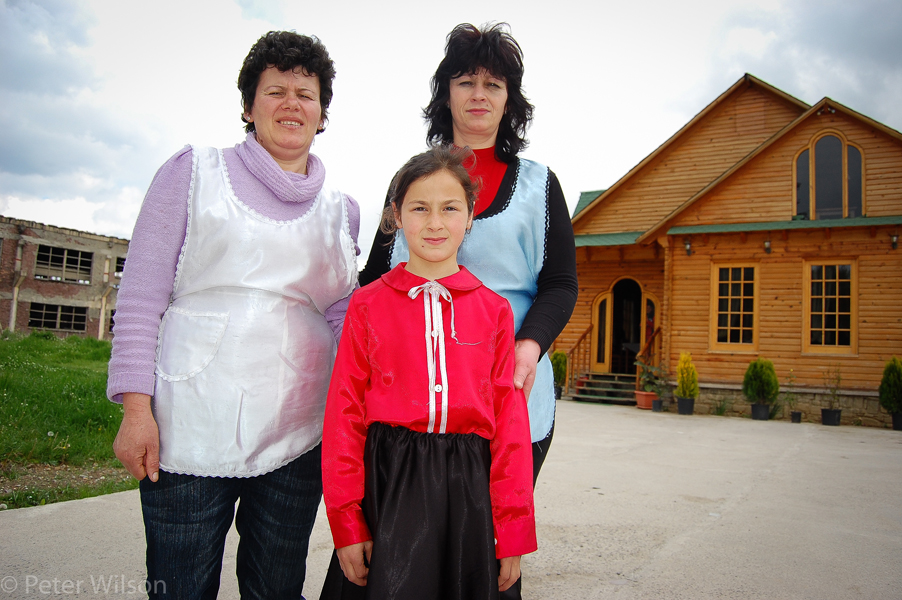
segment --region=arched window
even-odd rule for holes
[[[828,134],[819,138],[809,147],[804,150],[797,156],[795,174],[796,192],[795,205],[796,213],[800,218],[822,220],[861,217],[863,208],[862,154],[858,148],[849,144],[836,135]]]

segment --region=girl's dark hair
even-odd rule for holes
[[[524,69],[521,49],[517,42],[505,29],[509,27],[505,22],[492,25],[486,24],[480,29],[471,24],[459,24],[448,34],[444,57],[431,80],[432,94],[430,102],[423,112],[428,126],[427,139],[429,143],[453,143],[453,121],[449,104],[451,79],[485,69],[494,77],[504,79],[507,87],[508,97],[504,115],[501,120],[497,137],[495,154],[498,160],[507,163],[513,162],[517,154],[527,147],[526,130],[532,119],[534,108],[524,95],[521,86]]]
[[[242,121],[246,123],[245,132],[255,131],[254,123],[246,120],[244,115],[252,110],[260,76],[266,69],[273,66],[282,72],[300,68],[307,76],[317,76],[320,86],[320,99],[323,121],[328,121],[328,110],[333,94],[332,85],[335,75],[334,65],[324,45],[314,36],[300,35],[293,31],[270,31],[255,42],[244,61],[238,77],[237,84],[242,96]]]
[[[468,216],[472,215],[479,189],[479,180],[472,180],[465,164],[475,159],[469,147],[459,148],[449,144],[434,146],[425,152],[412,157],[396,174],[392,181],[389,193],[390,202],[383,210],[379,231],[392,236],[397,230],[396,215],[401,209],[406,194],[413,183],[441,171],[446,171],[458,180],[465,194]]]

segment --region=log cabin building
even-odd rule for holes
[[[695,413],[749,414],[750,406],[741,395],[741,384],[747,365],[759,355],[773,361],[784,392],[792,370],[800,410],[807,421],[820,422],[820,409],[834,403],[843,409],[842,423],[884,426],[891,420],[878,404],[877,391],[884,365],[893,354],[902,356],[902,250],[897,242],[902,229],[902,134],[826,97],[813,107],[747,74],[607,190],[582,193],[572,219],[576,242],[580,293],[573,317],[554,345],[570,354],[571,393],[577,393],[591,375],[636,376],[635,357],[645,346],[673,381],[680,352],[690,352],[698,371],[701,391]]]

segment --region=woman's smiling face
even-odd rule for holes
[[[268,151],[284,170],[306,173],[307,156],[317,131],[322,125],[322,114],[319,79],[316,75],[308,75],[300,68],[283,72],[274,67],[269,67],[261,74],[252,108],[244,117],[254,123],[257,141]]]

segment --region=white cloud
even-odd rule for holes
[[[113,204],[109,206],[89,201],[83,197],[60,199],[44,199],[13,196],[0,196],[0,213],[20,219],[39,222],[50,225],[109,235],[125,238],[131,237],[131,229],[124,230],[120,224],[129,220],[134,222],[140,202],[140,193],[136,203],[127,199],[125,205]]]
[[[320,37],[332,53],[338,71],[329,129],[315,140],[314,151],[324,159],[331,179],[362,204],[361,245],[367,252],[391,175],[407,158],[425,147],[421,109],[429,99],[429,79],[443,54],[445,35],[459,22],[508,21],[526,56],[525,90],[537,109],[526,156],[548,164],[558,174],[571,208],[582,191],[610,186],[747,71],[811,104],[827,95],[894,128],[902,127],[902,35],[902,4],[895,0],[865,0],[855,3],[816,3],[812,0],[749,0],[587,4],[582,0],[558,0],[550,11],[547,2],[486,1],[476,5],[427,5],[409,0],[367,4],[348,0],[313,3],[253,0],[133,1],[0,0],[0,187],[3,214],[129,237],[140,201],[158,166],[186,143],[227,147],[243,140],[236,78],[242,61],[253,42],[269,29],[291,29]]]
[[[737,27],[729,31],[726,36],[723,45],[723,51],[737,58],[743,57],[747,57],[755,59],[761,59],[770,46],[774,43],[777,37],[776,33],[772,31],[762,31],[756,28],[746,27]]]

